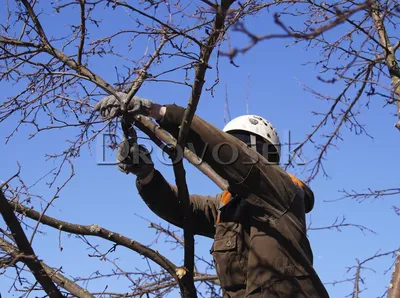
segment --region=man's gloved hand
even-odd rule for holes
[[[121,115],[123,105],[127,98],[127,94],[118,91],[118,95],[123,102],[119,102],[117,98],[113,95],[107,96],[97,103],[94,110],[101,112],[102,117],[106,119]],[[141,115],[148,116],[152,105],[152,102],[149,100],[135,96],[130,100],[128,107],[127,105],[128,112],[134,115],[140,114]]]
[[[118,146],[117,157],[118,165],[118,169],[123,172],[127,174],[131,173],[136,175],[139,180],[147,177],[154,169],[154,165],[151,158],[149,151],[145,147],[140,145],[136,143],[130,144],[128,140],[124,139]]]

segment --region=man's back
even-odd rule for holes
[[[329,297],[312,266],[312,252],[306,235],[305,218],[305,200],[313,200],[312,192],[307,186],[301,187],[283,170],[278,165],[269,163],[260,155],[235,138],[227,135],[200,118],[194,117],[188,142],[191,142],[196,152],[205,152],[204,159],[216,172],[229,182],[231,188],[230,199],[224,202],[226,196],[205,197],[197,195],[190,196],[195,224],[195,233],[215,238],[211,249],[216,265],[217,273],[227,297]],[[161,217],[178,226],[182,226],[182,219],[177,202],[176,188],[169,184],[159,176],[150,185],[138,186],[141,196],[151,209]],[[166,115],[160,122],[161,126],[175,136],[184,111],[183,108],[172,105],[167,107]],[[164,207],[159,208],[160,201],[164,201]],[[215,147],[219,148],[217,157],[216,152]],[[236,154],[236,159],[231,158]]]

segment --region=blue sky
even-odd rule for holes
[[[397,175],[396,149],[400,144],[397,130],[392,126],[395,122],[393,106],[383,107],[384,103],[379,98],[372,98],[369,108],[362,107],[361,122],[365,124],[372,139],[364,135],[356,136],[348,130],[343,130],[343,141],[329,151],[325,164],[329,177],[318,176],[310,185],[315,194],[316,204],[311,214],[313,227],[327,226],[345,215],[347,222],[363,225],[374,230],[377,234],[363,233],[352,227],[343,228],[342,232],[332,231],[312,231],[309,235],[314,254],[315,267],[324,283],[351,277],[353,272],[346,274],[346,267],[355,266],[357,259],[362,260],[371,256],[380,250],[384,252],[399,246],[392,229],[400,220],[390,208],[398,202],[398,196],[381,199],[370,199],[362,203],[349,200],[326,202],[340,198],[342,189],[351,190],[382,189],[396,187],[398,182]],[[303,90],[302,84],[310,85],[327,94],[334,95],[340,93],[340,85],[324,85],[316,81],[318,69],[303,64],[320,56],[316,50],[307,50],[304,44],[288,47],[289,40],[271,40],[259,44],[246,55],[237,57],[238,68],[233,66],[224,57],[220,61],[220,82],[213,97],[205,92],[200,102],[197,114],[222,129],[224,125],[225,84],[228,90],[231,116],[235,117],[246,113],[247,80],[251,77],[248,90],[249,113],[259,115],[271,121],[280,134],[282,141],[290,130],[294,142],[302,141],[319,118],[312,115],[312,111],[327,111],[329,103],[321,101]],[[177,264],[182,261],[183,251],[165,243],[163,236],[154,244],[155,233],[141,217],[160,223],[167,224],[149,211],[137,193],[134,183],[134,176],[121,174],[115,166],[98,166],[100,143],[95,143],[90,152],[86,146],[74,163],[76,175],[49,210],[49,215],[74,223],[87,224],[95,223],[130,237],[164,253]],[[58,152],[67,147],[66,138],[73,138],[77,130],[49,131],[27,140],[31,127],[23,126],[15,137],[6,145],[4,141],[15,125],[16,118],[11,118],[2,124],[0,132],[0,148],[1,179],[5,180],[17,171],[17,160],[22,166],[21,174],[27,184],[32,184],[57,165],[51,160],[47,160],[45,153]],[[47,235],[37,235],[34,244],[36,253],[51,266],[62,266],[66,276],[87,276],[99,269],[104,273],[112,268],[109,264],[87,256],[89,252],[81,241],[72,235],[62,234],[60,238],[63,251],[59,249],[59,231],[43,228]],[[162,104],[175,103],[184,106],[189,98],[189,89],[175,85],[146,83],[137,94]],[[363,297],[376,297],[382,295],[390,279],[390,273],[383,274],[393,262],[389,257],[368,264],[376,271],[364,271],[367,291]],[[193,166],[187,165],[187,179],[190,193],[209,195],[216,194],[220,190]],[[118,263],[127,271],[137,271],[137,268],[146,269],[147,264],[139,255],[118,246],[117,253],[110,256],[119,258]],[[114,57],[94,60],[89,63],[102,77],[111,82],[115,81],[114,64],[119,63]],[[352,291],[352,283],[345,283],[334,286],[326,285],[331,297],[344,297]],[[48,201],[55,191],[44,184],[52,177],[47,177],[31,189],[33,193],[43,195]],[[196,237],[198,254],[210,259],[209,251],[212,241],[203,237]],[[43,14],[43,22],[47,27],[56,18],[61,22],[74,22],[73,12],[60,16]],[[265,27],[265,20],[271,20],[273,16],[265,14],[248,21],[248,25],[261,31]],[[128,20],[122,17],[118,23],[109,18],[104,20],[105,30],[114,31],[127,25]],[[0,291],[4,297],[19,296],[14,292],[7,293],[12,281],[2,276]],[[156,161],[156,166],[170,182],[174,181],[172,168]],[[5,82],[0,82],[3,92],[0,101],[15,93],[16,88]],[[122,278],[112,282],[109,289],[124,291],[128,282]],[[100,291],[105,284],[105,280],[95,280],[88,285]],[[92,243],[98,243],[104,252],[113,244],[91,238]],[[215,69],[211,69],[205,87],[212,85],[215,75]],[[141,53],[145,45],[140,42],[133,50]],[[309,157],[315,154],[313,147],[308,147],[306,152]],[[292,172],[304,177],[301,166]],[[235,43],[245,44],[248,39],[236,38]],[[35,200],[33,204],[40,208],[39,200]]]

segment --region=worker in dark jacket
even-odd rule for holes
[[[309,187],[279,167],[279,138],[271,123],[260,117],[247,115],[232,120],[222,131],[197,116],[194,117],[188,137],[188,141],[196,153],[204,152],[203,160],[211,166],[215,172],[229,182],[229,189],[215,196],[190,195],[195,233],[215,239],[211,251],[216,265],[216,269],[225,298],[261,297],[292,298],[324,298],[329,296],[313,267],[313,255],[306,233],[305,214],[313,209],[314,197]],[[177,198],[177,188],[166,181],[160,172],[154,169],[154,165],[143,147],[137,145],[133,151],[134,158],[141,156],[140,162],[132,162],[132,154],[128,157],[129,144],[124,140],[120,145],[117,155],[119,169],[126,173],[134,173],[137,177],[136,184],[140,195],[152,211],[162,218],[178,227],[182,227],[183,217]],[[140,97],[134,97],[129,104],[128,109],[131,114],[140,114],[154,118],[161,127],[176,137],[183,118],[185,109],[174,104],[162,106]],[[110,118],[121,115],[121,105],[114,96],[107,96],[97,104],[95,109],[101,112],[103,118]],[[120,92],[119,97],[126,100],[126,95]]]

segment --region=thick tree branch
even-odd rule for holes
[[[16,243],[20,252],[26,257],[25,262],[38,282],[40,283],[46,293],[51,297],[64,297],[55,285],[45,270],[36,256],[18,220],[4,195],[2,190],[0,188],[0,211],[6,224],[9,228]]]
[[[110,85],[98,75],[93,72],[89,69],[82,65],[80,65],[72,58],[52,47],[32,42],[26,42],[17,40],[2,36],[0,36],[0,43],[8,44],[20,47],[32,47],[40,49],[44,52],[46,52],[55,58],[64,63],[79,74],[81,78],[88,80],[95,84],[104,90],[108,93],[112,94],[118,98],[119,98],[114,88]]]
[[[0,43],[3,44],[7,44],[20,47],[30,47],[39,49],[41,48],[41,44],[33,42],[22,41],[18,40],[3,36],[0,36]]]
[[[371,6],[370,14],[372,18],[381,43],[382,48],[384,52],[385,60],[392,82],[392,85],[394,89],[394,97],[396,101],[397,109],[398,121],[394,126],[400,130],[400,72],[399,65],[397,59],[395,55],[396,47],[392,47],[386,29],[383,18],[380,12],[380,8],[375,0]]]
[[[12,206],[15,211],[37,221],[39,220],[43,224],[65,232],[72,233],[77,235],[96,236],[115,243],[115,244],[123,246],[132,250],[150,259],[170,273],[175,279],[176,277],[175,270],[176,266],[166,258],[157,252],[149,248],[134,240],[112,231],[106,229],[95,224],[89,225],[84,225],[74,224],[60,220],[54,218],[46,215],[43,215],[39,212],[15,202],[8,202],[9,205]]]
[[[82,64],[82,56],[84,47],[84,43],[86,36],[86,25],[85,6],[85,0],[79,0],[80,8],[80,18],[81,20],[80,31],[81,36],[80,37],[80,41],[79,45],[78,52],[77,64],[80,65]]]
[[[41,40],[43,49],[48,53],[64,63],[73,69],[79,74],[84,76],[89,80],[96,84],[104,90],[110,93],[119,98],[112,87],[105,81],[100,77],[91,71],[87,68],[81,65],[78,55],[78,62],[58,50],[51,45],[39,20],[32,7],[27,0],[21,0],[29,16],[32,20],[35,26],[37,32]]]
[[[44,45],[51,47],[51,46],[46,35],[44,30],[38,18],[33,9],[33,8],[29,2],[30,1],[24,0],[20,0],[25,7],[26,10],[29,16],[32,20],[41,41]]]
[[[400,297],[400,250],[397,251],[397,256],[395,261],[395,265],[393,271],[392,278],[389,287],[388,294],[388,298],[395,298]]]
[[[94,296],[89,293],[86,289],[84,289],[74,282],[62,275],[61,273],[42,262],[39,262],[44,269],[46,273],[53,281],[55,283],[69,292],[74,295],[81,298],[93,298]],[[14,260],[20,261],[28,265],[30,259],[23,255],[21,257],[21,252],[13,245],[7,241],[0,238],[0,249],[6,252],[12,256]],[[51,298],[56,296],[50,296]]]
[[[202,45],[200,51],[200,58],[195,70],[195,77],[190,98],[186,109],[184,115],[180,128],[177,141],[178,148],[185,148],[190,127],[197,108],[198,103],[200,99],[205,80],[205,75],[207,70],[210,57],[221,36],[223,35],[223,29],[225,22],[226,14],[229,8],[234,1],[230,0],[222,0],[221,5],[217,7],[214,23],[212,30],[205,45]],[[193,219],[191,213],[191,209],[189,197],[189,193],[186,181],[186,175],[182,160],[174,164],[174,171],[178,193],[178,197],[182,212],[184,215],[183,223],[184,229],[184,241],[185,245],[184,256],[184,265],[187,273],[183,278],[185,287],[183,297],[197,297],[193,282],[194,262],[194,253]]]
[[[176,139],[167,132],[160,127],[149,118],[144,116],[135,116],[135,125],[142,131],[150,137],[152,141],[164,151],[170,155],[170,148],[175,147],[177,143]],[[194,166],[210,179],[222,190],[226,190],[228,186],[227,181],[220,176],[205,162],[193,152],[186,147],[183,152],[183,156]]]

